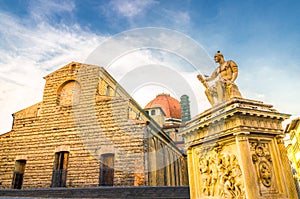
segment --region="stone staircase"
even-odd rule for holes
[[[94,198],[117,199],[121,199],[125,198],[130,199],[189,199],[189,186],[177,187],[152,187],[146,186],[148,187],[106,187],[84,188],[54,188],[32,189],[23,189],[19,190],[13,189],[4,189],[0,190],[0,198]]]

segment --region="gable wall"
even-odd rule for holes
[[[103,68],[73,62],[45,77],[46,81],[42,102],[25,109],[14,114],[14,123],[11,133],[0,136],[0,188],[10,188],[13,174],[15,161],[19,159],[26,159],[26,163],[23,188],[45,188],[50,187],[52,176],[55,152],[66,150],[70,151],[67,175],[67,187],[91,187],[99,185],[100,155],[108,153],[115,153],[114,178],[114,186],[160,185],[160,183],[151,183],[147,166],[157,164],[158,159],[149,158],[145,153],[149,152],[149,141],[152,137],[156,139],[157,146],[168,146],[168,150],[174,157],[181,156],[179,150],[171,144],[168,138],[152,125],[148,125],[149,120],[134,101],[128,95]],[[79,96],[77,104],[68,106],[60,103],[61,91],[66,82],[76,81],[80,86]],[[158,179],[152,181],[168,181],[163,179],[166,174],[157,172],[151,176]],[[175,175],[175,169],[180,167],[175,165],[168,171],[167,176]],[[174,178],[174,183],[169,182],[165,185],[180,185],[179,181],[175,184]],[[106,89],[108,84],[111,88],[107,96]],[[73,93],[68,93],[63,96],[69,96]],[[150,131],[151,137],[146,136]],[[158,150],[156,155],[162,152]],[[181,176],[176,179],[185,177]]]

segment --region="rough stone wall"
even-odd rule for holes
[[[76,186],[86,183],[82,178],[89,174],[93,181],[88,183],[91,185],[97,184],[97,180],[92,176],[98,173],[98,167],[99,163],[86,151],[78,136],[73,124],[73,120],[71,114],[57,113],[59,114],[53,114],[43,115],[40,117],[35,117],[15,119],[13,130],[10,134],[9,138],[3,138],[2,145],[4,149],[1,153],[3,155],[1,159],[1,177],[3,187],[8,188],[11,184],[14,165],[18,156],[22,156],[26,160],[26,164],[23,185],[24,188],[35,187],[49,187],[51,182],[53,165],[54,160],[55,148],[59,146],[70,146],[69,169],[68,177],[69,185]]]
[[[148,120],[135,103],[128,95],[103,68],[73,62],[45,77],[46,81],[42,102],[20,111],[14,114],[14,124],[11,132],[0,136],[0,188],[10,188],[13,174],[15,161],[19,159],[26,159],[26,164],[23,184],[22,188],[35,188],[50,187],[54,162],[55,153],[64,150],[69,152],[67,180],[66,187],[91,187],[99,185],[100,155],[108,153],[115,153],[114,168],[114,185],[131,186],[148,185],[148,178],[145,166],[153,163],[146,159],[147,145],[145,137],[145,131]],[[169,142],[168,137],[158,136],[160,142]],[[180,155],[176,147],[170,147],[173,154]],[[153,134],[161,133],[153,130]]]

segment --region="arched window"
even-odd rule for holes
[[[156,142],[154,137],[151,138],[153,139],[149,139],[149,144],[148,161],[148,166],[149,174],[148,181],[150,186],[156,186],[157,184],[156,180],[157,176],[156,172],[157,168],[156,157]]]
[[[80,87],[79,83],[73,80],[65,82],[59,89],[58,92],[58,104],[62,106],[70,106],[75,105],[79,103],[80,93],[81,88]]]
[[[159,143],[161,144],[158,144],[158,148],[156,154],[156,160],[157,176],[156,181],[157,179],[157,184],[155,185],[161,186],[165,186],[167,184],[166,181],[166,171],[165,148],[164,150],[165,145],[163,143]]]
[[[119,90],[119,86],[116,86],[114,94],[114,96],[119,97],[120,97]]]

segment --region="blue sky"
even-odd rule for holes
[[[0,0],[0,108],[0,134],[10,130],[12,118],[11,114],[42,100],[44,81],[43,77],[68,63],[72,61],[84,62],[89,55],[104,41],[121,32],[137,28],[152,27],[166,28],[180,32],[186,35],[202,46],[211,58],[217,50],[221,50],[226,59],[233,59],[239,66],[239,75],[237,83],[242,94],[245,98],[263,101],[272,105],[280,112],[289,113],[294,116],[299,115],[300,111],[299,101],[300,67],[298,60],[300,53],[300,36],[299,13],[300,1],[296,0],[244,0],[222,0],[218,1],[204,0],[113,0],[109,1],[77,0],[54,1],[38,0]],[[134,59],[135,54],[119,60],[119,65],[124,66]],[[200,110],[209,108],[207,101],[202,102]],[[139,103],[143,106],[145,102],[136,95]],[[199,92],[200,98],[205,98],[204,94]],[[167,91],[157,89],[157,93]],[[201,84],[195,80],[195,84]]]

